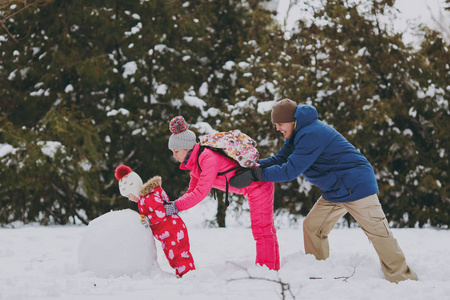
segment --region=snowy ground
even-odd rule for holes
[[[450,245],[450,231],[430,229],[393,229],[394,234],[405,254],[409,264],[418,274],[421,280],[403,282],[396,284],[390,283],[384,279],[375,251],[361,230],[357,228],[335,228],[330,235],[331,257],[325,261],[317,261],[310,255],[304,255],[301,224],[289,225],[285,216],[277,219],[282,266],[278,273],[253,265],[255,249],[246,213],[240,216],[241,223],[235,221],[231,215],[228,219],[229,228],[206,228],[204,219],[214,216],[215,200],[206,200],[199,205],[181,215],[187,224],[190,236],[191,246],[197,269],[181,279],[175,278],[173,270],[169,266],[157,241],[158,261],[161,269],[154,272],[117,276],[100,276],[88,271],[83,271],[78,262],[78,248],[87,227],[83,225],[45,227],[36,225],[18,226],[14,229],[0,227],[0,299],[96,299],[213,299],[280,299],[282,295],[281,284],[269,280],[280,281],[289,285],[289,290],[284,291],[287,299],[302,299],[450,299],[450,256],[448,252]],[[346,280],[333,277],[352,276]],[[310,279],[310,277],[321,277],[325,279]]]

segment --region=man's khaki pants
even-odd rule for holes
[[[314,255],[319,260],[323,260],[329,257],[329,250],[328,235],[338,221],[342,217],[348,212],[353,216],[372,243],[379,257],[383,271],[387,280],[393,282],[397,282],[408,279],[417,280],[418,276],[406,263],[404,255],[390,229],[378,198],[376,194],[351,202],[341,203],[336,203],[328,201],[320,197],[306,217],[303,224],[305,253]]]

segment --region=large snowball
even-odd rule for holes
[[[146,228],[141,224],[139,214],[131,209],[112,211],[101,216],[91,221],[80,243],[78,251],[78,262],[84,270],[92,271],[101,276],[113,276],[130,275],[139,272],[147,274],[161,271],[157,261],[155,242],[150,228]]]

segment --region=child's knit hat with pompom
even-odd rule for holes
[[[169,128],[172,134],[169,139],[168,148],[172,150],[177,149],[193,149],[196,143],[196,136],[194,132],[188,130],[189,125],[186,123],[185,119],[181,116],[177,116],[170,121]]]
[[[121,165],[116,168],[115,172],[115,176],[119,182],[119,189],[122,196],[126,197],[130,194],[134,195],[135,197],[139,198],[140,192],[143,185],[143,182],[139,175],[131,170],[127,165]]]

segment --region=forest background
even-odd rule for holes
[[[339,131],[366,156],[373,166],[378,180],[382,204],[392,227],[416,227],[433,226],[447,229],[450,224],[449,161],[450,122],[448,101],[450,97],[450,63],[449,42],[443,33],[421,26],[416,29],[422,43],[417,46],[405,44],[400,33],[394,32],[388,18],[395,18],[394,0],[340,0],[302,1],[314,21],[300,19],[290,31],[279,24],[265,2],[256,0],[181,1],[177,0],[3,0],[0,6],[0,225],[16,222],[50,224],[86,223],[111,209],[133,208],[132,204],[119,195],[114,170],[120,164],[131,166],[144,180],[158,174],[162,176],[164,187],[173,201],[187,188],[189,175],[178,168],[167,145],[170,134],[167,123],[176,115],[184,116],[198,136],[211,132],[239,129],[256,139],[262,157],[273,156],[285,141],[270,122],[270,107],[272,102],[286,97],[317,108],[321,119]],[[306,215],[322,192],[300,177],[295,181],[276,184],[275,208],[277,213],[287,212],[295,218]],[[216,226],[226,226],[223,194],[218,193]],[[243,209],[243,198],[233,195],[234,209]]]

